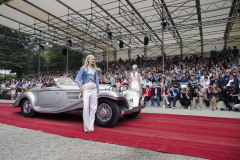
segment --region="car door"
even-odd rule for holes
[[[41,88],[38,92],[38,102],[39,106],[43,108],[47,108],[51,109],[63,106],[63,104],[61,104],[62,99],[61,96],[61,90],[59,88],[55,87],[44,87],[46,88]]]

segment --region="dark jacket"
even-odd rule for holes
[[[155,93],[155,88],[151,88],[151,97],[155,96],[160,97],[161,97],[161,88],[157,87],[157,96]]]

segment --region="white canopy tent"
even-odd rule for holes
[[[0,6],[0,25],[5,26],[61,46],[66,46],[69,39],[72,43],[72,49],[78,50],[85,54],[94,54],[100,61],[107,58],[106,53],[109,52],[109,60],[136,58],[137,55],[142,54],[148,57],[154,57],[162,55],[161,46],[162,48],[162,21],[166,22],[166,28],[164,31],[164,52],[169,55],[199,54],[213,50],[221,50],[226,47],[233,45],[240,46],[239,4],[239,0],[167,0],[100,0],[18,0],[13,0]],[[144,45],[144,37],[149,37],[149,42],[147,46]],[[123,48],[119,48],[119,42],[121,39],[124,43]]]

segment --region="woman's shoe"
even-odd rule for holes
[[[211,110],[214,111],[214,109]]]

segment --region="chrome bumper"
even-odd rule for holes
[[[126,110],[122,110],[121,113],[122,115],[127,114],[134,113],[132,112],[137,112],[142,109],[146,107],[146,104],[143,104],[143,105],[136,107],[135,107],[132,109]]]

